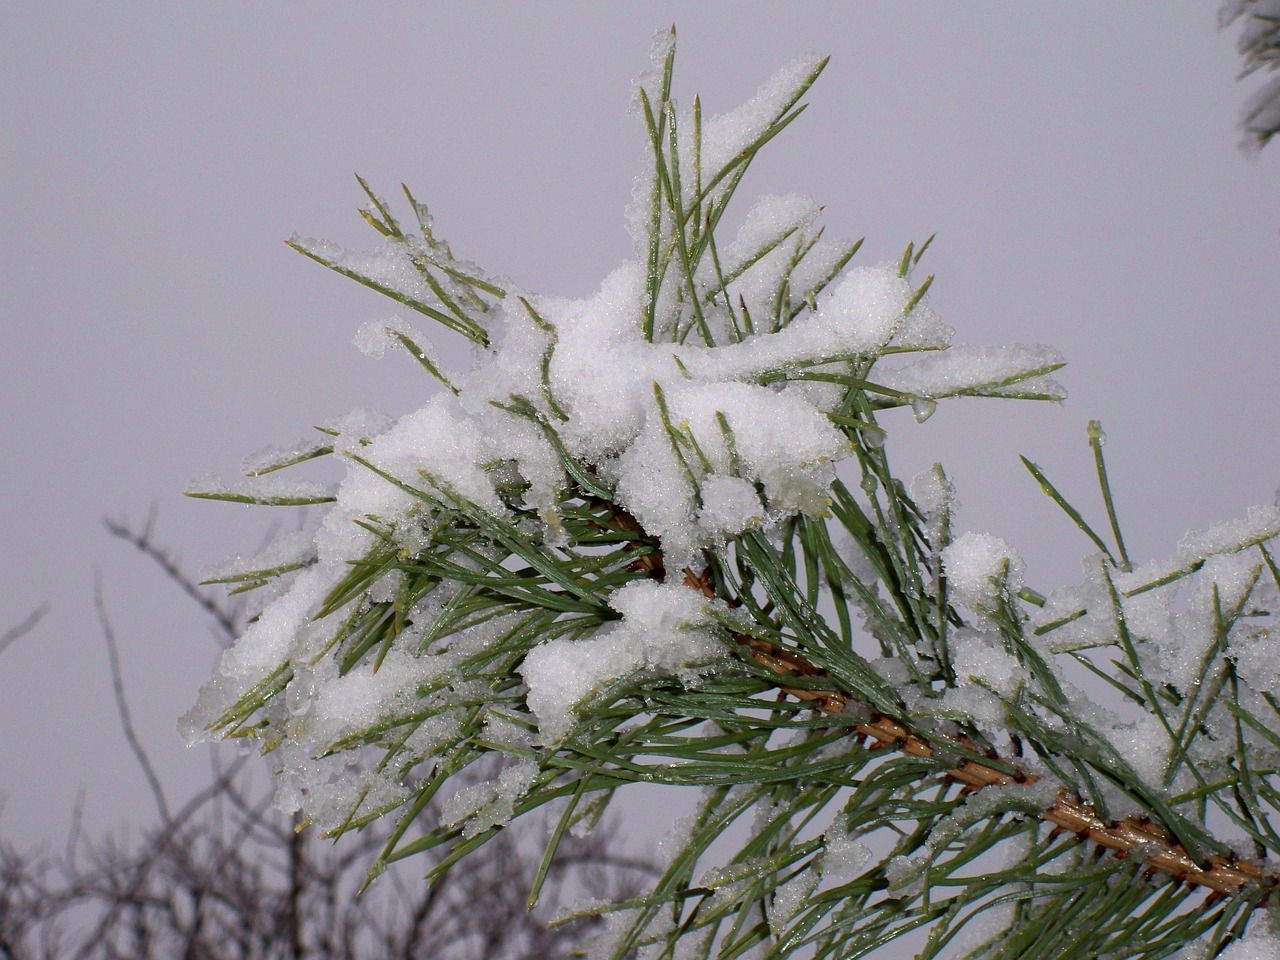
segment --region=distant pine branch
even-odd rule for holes
[[[1275,71],[1280,64],[1280,6],[1272,0],[1225,0],[1219,11],[1219,25],[1224,28],[1242,20],[1242,27],[1236,44],[1244,64],[1241,76],[1248,76],[1260,70]],[[1267,81],[1251,95],[1241,115],[1240,126],[1245,135],[1244,146],[1249,149],[1262,149],[1280,130],[1280,75]]]

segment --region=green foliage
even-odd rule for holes
[[[1201,937],[1205,957],[1243,933],[1274,886],[1249,859],[1280,848],[1273,826],[1280,750],[1274,694],[1236,668],[1248,645],[1264,646],[1280,574],[1266,545],[1280,530],[1269,514],[1189,548],[1169,565],[1133,569],[1120,534],[1096,425],[1090,429],[1110,541],[1028,460],[1029,469],[1099,552],[1097,576],[1081,591],[1045,595],[1024,586],[1012,551],[961,589],[957,571],[974,551],[952,539],[949,484],[940,467],[907,484],[892,471],[882,414],[905,405],[921,420],[953,395],[1059,400],[1053,354],[1009,354],[974,375],[915,390],[892,363],[947,347],[939,338],[900,332],[925,315],[928,284],[912,277],[927,244],[906,249],[897,272],[910,281],[895,333],[856,351],[814,353],[740,375],[752,387],[823,390],[823,413],[848,445],[847,471],[788,512],[757,479],[767,521],[701,545],[688,568],[671,567],[662,532],[647,530],[620,496],[617,469],[574,453],[572,406],[552,367],[568,328],[540,302],[493,282],[435,238],[427,211],[405,190],[421,230],[404,234],[388,206],[362,183],[372,206],[361,213],[387,245],[369,258],[295,238],[295,248],[493,352],[518,319],[540,338],[537,388],[488,401],[552,452],[560,476],[549,504],[514,455],[479,462],[501,505],[484,504],[430,459],[406,475],[360,452],[377,439],[329,433],[250,472],[264,473],[332,454],[402,495],[396,511],[339,517],[363,530],[363,548],[325,583],[317,553],[252,565],[216,581],[316,598],[292,645],[239,684],[216,679],[190,722],[226,737],[257,737],[310,797],[309,813],[334,837],[386,816],[399,822],[369,874],[425,850],[447,848],[427,877],[436,882],[515,819],[545,813],[548,836],[531,904],[561,839],[590,827],[619,792],[636,783],[696,790],[696,806],[664,844],[665,870],[649,890],[629,901],[581,907],[610,918],[610,934],[589,947],[592,956],[852,958],[910,936],[921,957],[1167,957]],[[667,44],[637,97],[654,164],[640,212],[645,283],[633,314],[646,342],[669,344],[685,377],[696,354],[751,347],[813,318],[860,244],[828,245],[805,225],[785,225],[727,261],[715,232],[753,157],[802,113],[800,101],[826,61],[798,73],[740,149],[709,167],[700,102],[681,114],[671,96],[674,45]],[[530,654],[619,635],[630,619],[615,604],[629,589],[652,583],[684,584],[701,609],[668,629],[714,642],[714,656],[607,674],[551,733],[530,699]],[[711,435],[674,413],[663,384],[653,379],[652,407],[698,510],[711,477],[747,477],[741,429],[720,409]],[[339,731],[297,708],[337,678],[386,676],[394,662],[413,677]],[[1167,637],[1145,601],[1173,604],[1175,591],[1212,610],[1195,670],[1173,677]],[[1168,763],[1153,777],[1122,744],[1125,725],[1081,693],[1072,679],[1101,677],[1168,746]],[[468,397],[468,381],[446,374],[407,327],[390,335],[454,394]],[[463,770],[486,772],[488,782],[441,804]],[[336,787],[314,773],[349,760],[359,766]],[[219,498],[279,504],[281,496],[213,490]]]

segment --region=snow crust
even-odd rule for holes
[[[1001,598],[1015,595],[1021,588],[1025,565],[1015,549],[1005,541],[993,535],[969,532],[962,535],[943,550],[942,561],[951,600],[975,611],[985,611],[993,609]]]
[[[1242,939],[1230,945],[1219,956],[1221,960],[1280,960],[1280,937],[1261,930],[1261,923],[1253,923]]]
[[[827,881],[842,882],[855,878],[873,861],[874,855],[871,849],[856,837],[851,835],[841,818],[837,817],[823,834],[824,850],[822,862],[822,878]]]
[[[956,346],[941,354],[927,355],[897,367],[883,370],[877,376],[878,383],[915,396],[936,399],[981,390],[984,395],[1018,396],[1032,394],[1055,400],[1065,399],[1065,390],[1048,375],[1065,362],[1058,351],[1050,347],[1018,345],[1006,348]]]
[[[1220,952],[1216,951],[1205,937],[1173,954],[1173,960],[1210,960],[1215,957],[1219,960],[1280,960],[1280,938],[1276,934],[1265,929],[1266,917],[1260,916],[1249,925],[1242,938],[1232,943]]]
[[[704,610],[708,602],[681,584],[661,584],[641,580],[618,589],[609,602],[623,617],[613,630],[582,640],[555,640],[541,644],[526,657],[520,672],[528,687],[527,704],[536,716],[544,742],[555,742],[573,727],[575,707],[612,681],[645,671],[681,675],[692,681],[699,668],[725,653]]]

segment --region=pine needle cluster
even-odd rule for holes
[[[1051,349],[953,347],[916,274],[928,241],[882,268],[852,268],[859,244],[826,241],[807,200],[763,197],[730,243],[716,233],[752,159],[796,120],[825,60],[803,58],[780,72],[742,109],[704,121],[699,100],[682,110],[672,97],[674,34],[661,36],[635,101],[651,158],[628,214],[637,255],[586,302],[536,296],[455,256],[407,188],[413,230],[370,188],[363,216],[383,240],[372,254],[296,238],[293,247],[473,343],[473,370],[449,372],[411,322],[399,319],[362,330],[366,350],[402,346],[443,388],[422,410],[395,423],[363,412],[324,425],[315,439],[253,459],[246,484],[205,483],[192,495],[270,505],[329,504],[320,526],[213,578],[263,597],[258,615],[183,721],[188,735],[254,739],[279,758],[279,803],[334,837],[387,817],[398,823],[370,871],[431,849],[433,883],[521,817],[545,817],[546,840],[530,903],[564,837],[586,831],[635,784],[661,785],[697,798],[663,843],[664,871],[645,893],[624,903],[584,902],[573,915],[604,915],[608,933],[582,946],[590,957],[857,957],[907,944],[922,957],[1132,958],[1280,955],[1269,935],[1280,731],[1273,616],[1280,580],[1272,549],[1280,514],[1271,508],[1186,538],[1170,561],[1135,566],[1125,548],[1105,472],[1101,428],[1089,425],[1107,523],[1100,534],[1030,460],[1028,469],[1095,549],[1084,584],[1047,593],[1026,586],[1017,551],[996,537],[954,533],[952,486],[940,466],[905,481],[890,468],[891,432],[958,396],[1061,400]],[[325,455],[342,459],[349,472],[338,489],[272,480],[278,471]]]

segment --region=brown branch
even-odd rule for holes
[[[1167,830],[1143,818],[1133,817],[1109,823],[1099,818],[1093,806],[1067,789],[1060,791],[1054,805],[1041,813],[1041,818],[1061,829],[1077,834],[1122,857],[1139,854],[1151,867],[1187,883],[1208,888],[1218,894],[1235,896],[1250,884],[1264,884],[1268,889],[1267,896],[1276,889],[1277,877],[1266,875],[1259,863],[1235,857],[1211,856],[1206,864],[1199,864]],[[932,744],[892,718],[880,714],[850,727],[855,733],[912,756],[932,759],[936,751]],[[944,774],[974,791],[991,786],[1034,783],[1040,778],[1030,773],[1012,774],[970,758]],[[789,669],[799,657],[788,651],[759,651],[756,646],[764,642],[754,638],[736,637],[740,641],[748,640],[755,660],[780,674],[816,677],[821,673],[805,662],[806,671]],[[823,691],[779,685],[784,692],[811,703],[814,709],[827,714],[840,714],[852,698],[836,689]]]
[[[1206,888],[1218,895],[1235,896],[1252,884],[1263,885],[1267,894],[1258,901],[1263,904],[1275,890],[1280,878],[1264,873],[1261,863],[1233,856],[1212,855],[1205,863],[1199,863],[1169,831],[1145,818],[1131,817],[1110,823],[1099,818],[1093,806],[1068,789],[1061,790],[1053,806],[1041,813],[1042,820],[1090,841],[1120,857],[1137,856],[1153,868],[1186,883]],[[912,757],[933,758],[937,752],[930,742],[891,717],[877,713],[867,720],[850,725],[851,732],[874,741],[881,747],[896,749]],[[789,676],[820,681],[828,675],[794,651],[783,649],[765,640],[736,633],[733,640],[749,651],[754,660],[781,678]],[[1012,764],[994,756],[992,765],[969,758],[944,773],[973,792],[991,786],[1035,783],[1039,778],[1030,772],[1009,773],[999,767]],[[836,688],[819,689],[778,682],[778,689],[826,715],[840,715],[856,698]],[[709,568],[700,576],[685,568],[682,584],[714,600],[716,596]],[[661,556],[644,558],[647,569],[662,571]],[[973,743],[962,735],[958,745],[972,750]]]

